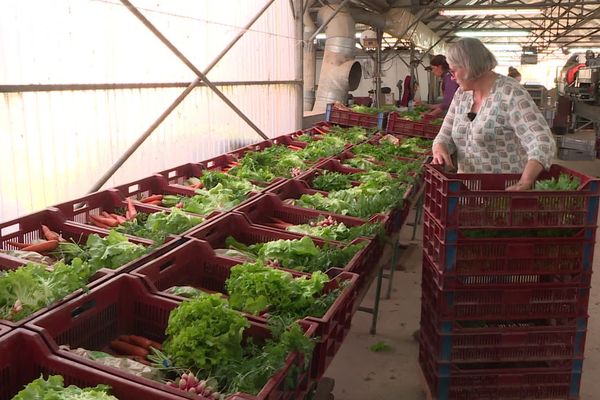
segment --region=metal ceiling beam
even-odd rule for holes
[[[600,44],[600,38],[597,39],[589,37],[596,33],[600,32],[600,28],[599,28],[594,31],[590,33],[587,37],[583,36],[579,36],[579,38],[575,40],[569,42],[563,45],[566,46],[578,42],[584,39],[589,39],[598,41]]]
[[[486,9],[519,9],[542,8],[547,8],[566,5],[579,6],[598,6],[598,2],[594,0],[588,0],[575,3],[554,3],[542,2],[526,4],[527,3],[513,4],[507,4],[505,3],[489,5],[478,5],[477,8]],[[475,8],[473,5],[459,5],[454,4],[441,7],[447,10]],[[394,8],[415,8],[413,9],[431,8],[431,5],[414,6],[408,5],[404,5],[402,6],[397,6]]]

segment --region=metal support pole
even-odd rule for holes
[[[376,29],[377,39],[376,57],[375,66],[375,76],[376,80],[375,97],[375,107],[381,107],[380,101],[381,93],[381,44],[383,35],[383,31],[380,28]]]
[[[93,186],[88,193],[94,192],[100,189],[108,180],[151,134],[166,118],[185,98],[192,90],[203,81],[200,77],[193,81],[151,125],[140,137],[113,165]],[[231,41],[215,58],[204,71],[205,76],[238,41],[275,0],[269,0],[267,3],[250,21]],[[135,8],[129,3],[128,9]],[[127,0],[122,0],[126,6]]]
[[[240,110],[207,78],[205,74],[195,67],[167,38],[136,8],[127,0],[121,0],[122,3],[125,4],[129,11],[131,12],[156,36],[189,68],[199,77],[204,81],[209,88],[255,131],[265,140],[269,140],[268,136],[265,134]]]
[[[350,0],[344,0],[336,9],[330,17],[325,21],[321,24],[309,39],[308,42],[312,42],[316,37],[328,24],[339,12],[349,1]]]
[[[295,130],[303,129],[304,101],[304,88],[303,79],[304,69],[303,71],[304,63],[304,47],[303,36],[304,38],[303,4],[303,0],[295,0],[294,2],[296,9],[294,15],[296,27],[295,34],[296,45],[295,43],[296,58],[295,79],[301,83],[296,86],[296,96],[295,119]]]

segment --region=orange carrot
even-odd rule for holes
[[[203,183],[201,182],[200,182],[190,185],[190,188],[196,189],[200,189],[203,188]]]
[[[134,344],[140,347],[142,347],[146,349],[149,349],[151,345],[152,344],[150,340],[144,337],[135,335],[129,335],[129,337],[130,343]]]
[[[146,365],[150,366],[151,364],[146,358],[138,356],[130,356],[126,358],[128,358],[132,360],[143,364]]]
[[[44,252],[53,250],[57,248],[58,246],[58,240],[49,240],[47,241],[41,242],[29,245],[30,246],[25,247],[22,249],[23,251]]]
[[[128,219],[131,220],[135,219],[137,212],[133,203],[133,201],[131,198],[127,198],[127,208],[129,215]]]
[[[91,223],[96,226],[100,228],[106,229],[110,229],[111,227],[93,219],[91,219]]]
[[[110,218],[98,215],[90,215],[90,219],[93,221],[96,221],[107,226],[112,227],[119,225],[118,221],[115,219],[111,217]]]
[[[177,208],[183,208],[184,204],[182,202],[178,202],[175,206]]]
[[[126,222],[127,220],[126,218],[122,216],[117,214],[111,213],[110,216],[117,220],[119,224]]]
[[[117,340],[113,340],[110,344],[110,348],[119,353],[125,355],[137,356],[144,358],[150,353],[146,349],[123,341]]]
[[[162,200],[156,200],[149,202],[145,203],[145,204],[152,205],[160,205],[162,204]]]
[[[32,244],[27,243],[23,243],[10,241],[7,241],[6,244],[13,246],[19,249],[22,249],[31,245]]]
[[[292,145],[288,145],[287,148],[291,150],[298,151],[298,150],[302,150],[302,148],[297,146]]]
[[[239,162],[234,161],[230,161],[232,162],[229,162],[229,166],[231,167],[235,166],[239,166],[240,165]]]
[[[42,231],[44,235],[47,240],[58,240],[60,239],[60,235],[57,233],[51,230],[45,225],[41,225]]]
[[[163,196],[162,194],[155,194],[142,199],[141,200],[142,203],[147,203],[158,200],[162,200]]]

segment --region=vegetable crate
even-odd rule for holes
[[[0,324],[0,337],[6,334],[12,330],[12,328],[11,327]]]
[[[272,145],[266,141],[255,145],[248,146],[238,150],[233,153],[225,154],[200,162],[207,170],[216,171],[227,173],[239,160],[238,156],[241,157],[249,151],[259,151]],[[280,184],[285,179],[277,177],[269,182],[251,181],[256,185],[261,187],[263,191]]]
[[[156,400],[182,400],[183,397],[156,389],[100,370],[54,354],[52,352],[39,334],[25,329],[19,328],[6,335],[0,337],[0,376],[0,400],[10,400],[27,384],[43,375],[46,379],[50,375],[61,375],[64,379],[64,386],[75,385],[81,388],[103,384],[111,387],[111,394],[121,400],[137,400],[141,399]],[[45,393],[39,393],[41,397]]]
[[[143,386],[151,390],[162,391],[167,396],[179,396],[190,399],[184,392],[157,381],[135,375],[123,370],[100,364],[69,351],[61,346],[68,345],[71,349],[82,348],[93,350],[107,351],[110,342],[123,334],[141,335],[151,340],[162,343],[170,312],[179,305],[179,302],[150,293],[141,278],[129,275],[119,275],[113,280],[95,288],[85,295],[66,303],[29,323],[28,328],[41,334],[55,354],[89,368],[101,371],[105,374]],[[304,362],[296,352],[288,356],[285,366],[273,376],[254,399],[267,400],[301,399],[306,393],[310,384],[309,370],[304,368]],[[252,326],[243,333],[247,336],[261,341],[269,336],[268,328],[256,322],[250,321]],[[314,336],[316,325],[303,321],[302,326],[308,337]],[[208,399],[198,396],[193,396],[197,400]],[[288,385],[290,379],[296,383],[292,386]]]
[[[144,279],[151,291],[157,292],[162,296],[180,301],[186,298],[179,296],[163,292],[172,286],[190,286],[212,292],[218,292],[227,295],[225,283],[229,277],[231,267],[241,263],[230,258],[217,256],[208,243],[197,240],[192,240],[187,243],[152,261],[135,270],[131,273]],[[356,286],[358,278],[356,274],[341,271],[337,269],[332,269],[327,272],[332,279],[325,287],[326,292],[334,290],[344,281],[349,284],[343,291],[328,311],[321,317],[308,316],[303,319],[317,323],[317,329],[315,335],[320,338],[311,361],[312,367],[312,377],[317,380],[321,378],[327,367],[341,345],[350,328],[354,303],[356,296]],[[287,270],[295,277],[305,276],[309,278],[310,274]],[[260,314],[257,318],[266,323]]]
[[[501,228],[566,228],[595,227],[597,223],[600,186],[600,181],[570,169],[557,165],[552,165],[550,170],[541,173],[537,180],[558,178],[561,173],[579,178],[582,184],[576,191],[506,191],[505,189],[518,181],[521,175],[516,174],[452,174],[444,172],[441,166],[427,165],[425,175],[425,208],[438,224],[447,228],[463,227],[496,229]]]
[[[520,229],[509,231],[503,231],[443,228],[425,211],[423,223],[423,249],[439,280],[438,285],[444,288],[467,287],[480,288],[498,286],[515,287],[521,284],[539,284],[540,288],[547,284],[560,282],[589,284],[592,270],[595,239],[595,228],[587,228],[560,230],[530,230]],[[526,236],[543,234],[564,236]],[[493,234],[504,234],[509,236],[491,237]]]
[[[578,399],[582,369],[582,358],[576,358],[565,360],[519,362],[451,363],[437,361],[431,356],[432,351],[422,344],[419,353],[419,364],[433,398],[439,400],[462,399]]]
[[[236,213],[228,213],[208,223],[189,234],[188,237],[206,241],[211,245],[213,249],[222,249],[226,247],[225,242],[226,238],[230,236],[234,238],[238,241],[247,245],[251,244],[267,242],[279,240],[293,240],[302,239],[304,235],[289,232],[270,228],[252,225],[248,219],[244,215]],[[345,271],[360,274],[370,268],[370,264],[368,247],[366,247],[356,253],[348,263],[344,266],[332,266],[341,268]],[[316,246],[323,247],[327,242],[320,239],[312,239]],[[334,246],[340,248],[347,246],[335,241]],[[363,242],[365,239],[358,238],[350,244]]]
[[[376,128],[381,130],[385,128],[386,120],[386,113],[382,112],[376,115],[372,115],[368,114],[349,111],[336,108],[333,103],[327,105],[326,110],[325,118],[327,122],[344,126],[359,126],[369,128]]]
[[[559,319],[550,318],[528,321],[517,320],[487,321],[471,321],[439,320],[426,300],[422,304],[422,316],[420,326],[420,341],[430,351],[434,359],[441,362],[462,363],[520,362],[562,360],[583,357],[586,337],[587,318]]]
[[[266,195],[276,196],[286,204],[293,204],[292,201],[299,199],[303,194],[310,195],[321,193],[324,197],[329,193],[310,188],[306,182],[294,179],[285,181],[281,184],[266,191]],[[394,211],[390,211],[384,214],[374,214],[371,218],[377,215],[389,216],[384,226],[386,233],[391,233],[403,223],[401,216],[405,211],[403,206],[403,210],[397,217],[394,213]],[[412,188],[405,193],[405,201],[409,197],[412,192]],[[297,208],[306,209],[300,207]]]
[[[244,214],[252,224],[266,226],[271,228],[282,229],[276,222],[277,221],[295,225],[306,224],[321,217],[330,217],[337,222],[343,223],[348,227],[353,227],[362,225],[368,223],[380,223],[385,226],[389,218],[389,215],[378,214],[374,215],[368,220],[317,210],[293,206],[286,204],[279,198],[273,195],[268,194],[258,197],[247,203],[234,209],[233,212]],[[377,241],[376,237],[372,236],[367,238]]]
[[[158,175],[162,175],[167,181],[169,185],[184,185],[184,182],[191,177],[199,177],[202,173],[204,166],[198,163],[188,163],[179,166],[162,171],[157,173]]]
[[[66,219],[79,225],[83,225],[87,228],[92,228],[105,233],[112,227],[104,228],[100,228],[94,225],[93,216],[100,216],[103,212],[120,215],[124,217],[128,206],[121,193],[113,189],[109,189],[101,192],[95,192],[75,200],[70,201],[54,206],[62,215]],[[137,212],[149,214],[170,210],[163,207],[150,205],[140,202],[136,202],[134,206]],[[126,234],[126,236],[136,239],[152,242],[151,240],[143,237]],[[178,238],[182,235],[172,235],[167,236],[172,240]]]
[[[417,122],[401,118],[397,113],[393,112],[389,114],[387,121],[386,133],[422,137],[429,139],[434,139],[439,132],[441,125],[435,125],[426,120],[422,122]]]
[[[422,297],[432,305],[432,311],[439,319],[470,320],[527,320],[539,318],[576,318],[586,314],[588,305],[590,284],[578,282],[548,282],[543,284],[527,281],[532,279],[528,277],[522,277],[514,278],[515,283],[510,279],[502,278],[499,283],[486,278],[481,278],[473,284],[467,280],[464,284],[459,280],[448,288],[441,287],[438,283],[444,279],[437,276],[439,272],[425,254],[423,260]],[[526,283],[519,283],[522,279]]]

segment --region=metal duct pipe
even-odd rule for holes
[[[316,50],[313,41],[309,40],[313,35],[317,28],[311,17],[310,18],[308,6],[303,16],[304,24],[304,29],[303,33],[304,47],[303,70],[304,92],[304,111],[311,111],[313,108],[315,100],[316,59]]]
[[[324,5],[319,11],[318,15],[319,21],[326,21],[333,16],[326,28],[326,42],[314,107],[313,111],[324,111],[327,104],[337,101],[345,102],[349,90],[355,90],[359,85],[362,73],[361,64],[354,60],[355,50],[355,22],[345,6],[336,15],[333,8]]]

